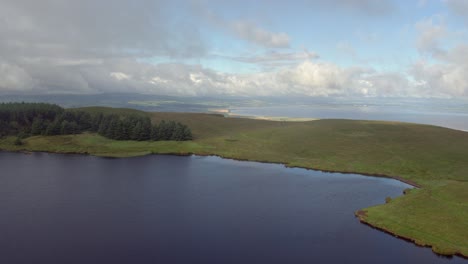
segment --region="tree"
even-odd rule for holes
[[[141,122],[141,126],[142,126],[140,133],[139,140],[141,141],[150,140],[151,136],[151,130],[152,130],[151,126],[151,122],[149,118],[145,119],[144,118]]]
[[[118,127],[118,121],[116,117],[112,117],[110,121],[106,131],[104,135],[109,138],[112,139],[117,139],[119,134]]]
[[[90,114],[85,112],[78,112],[78,117],[77,124],[79,127],[79,131],[88,131],[92,129],[92,119]]]
[[[173,132],[171,136],[171,140],[174,140],[179,141],[183,140],[183,128],[182,124],[178,123],[176,123],[174,127],[174,128]]]
[[[71,134],[70,129],[69,122],[67,120],[63,120],[61,123],[60,135],[61,134],[65,135],[67,134]]]
[[[106,135],[108,128],[109,124],[109,120],[110,119],[102,117],[104,118],[100,119],[100,123],[98,125],[98,131],[97,129],[98,134],[102,136],[106,136]]]
[[[31,134],[34,135],[39,135],[45,132],[44,121],[43,119],[36,117],[33,122],[31,128]]]
[[[103,114],[101,113],[96,114],[92,115],[91,120],[91,131],[96,132],[98,132],[100,128],[101,122],[102,124]]]
[[[23,143],[20,137],[17,137],[14,142],[14,145],[18,146],[23,145]]]
[[[53,122],[51,122],[47,127],[46,132],[45,130],[45,135],[59,135],[61,131],[61,127],[57,120]]]
[[[183,127],[183,136],[182,140],[192,140],[193,138],[192,133],[189,127],[185,125]]]
[[[73,121],[69,123],[70,127],[70,132],[71,130],[72,134],[76,134],[80,133],[80,130],[78,124],[74,121]]]
[[[40,103],[0,103],[0,137],[10,135],[21,135],[25,138],[31,135],[44,135],[75,134],[87,131],[96,132],[101,135],[112,139],[121,140],[136,140],[140,141],[147,140],[187,140],[192,138],[190,129],[185,125],[171,121],[162,121],[158,124],[152,124],[150,118],[144,114],[107,114],[103,112],[95,112],[91,113],[86,111],[71,109],[66,110],[57,105]]]
[[[9,127],[7,123],[2,120],[0,120],[0,137],[6,136],[9,130]]]
[[[141,122],[137,122],[133,129],[132,129],[130,137],[131,140],[140,140],[140,138],[142,130],[142,126]]]
[[[157,125],[153,125],[151,131],[151,140],[156,141],[160,140],[160,133],[159,126]]]
[[[76,122],[74,121],[70,122],[66,120],[63,120],[61,124],[61,128],[60,133],[63,135],[75,134],[78,133],[78,126]]]

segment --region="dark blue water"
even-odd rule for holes
[[[211,157],[150,156],[126,159],[109,159],[87,156],[61,155],[37,153],[31,155],[0,152],[0,263],[10,264],[21,263],[88,263],[296,263],[463,263],[461,258],[446,259],[433,254],[430,249],[419,247],[359,223],[353,214],[355,210],[383,202],[386,196],[398,196],[407,185],[394,180],[354,175],[345,175],[286,168],[280,165],[241,162]]]

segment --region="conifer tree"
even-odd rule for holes
[[[192,138],[191,132],[189,128],[183,124],[172,121],[162,121],[158,124],[152,124],[150,119],[147,115],[131,114],[106,114],[103,112],[94,112],[91,114],[85,111],[74,109],[66,110],[56,105],[51,104],[33,103],[0,103],[0,136],[13,135],[22,135],[25,137],[32,135],[46,135],[75,134],[87,131],[92,132],[96,132],[101,135],[112,139],[121,140],[188,140]]]
[[[157,125],[153,125],[151,131],[151,140],[156,141],[160,140],[160,133],[159,126]]]
[[[35,117],[31,127],[31,134],[34,135],[39,135],[43,133],[44,131],[44,120],[38,117]]]

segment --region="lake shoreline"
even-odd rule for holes
[[[415,188],[423,188],[421,185],[409,180],[403,178],[399,176],[393,176],[382,174],[363,173],[347,171],[331,170],[324,170],[308,167],[294,166],[290,166],[287,164],[279,162],[274,162],[262,160],[255,160],[238,158],[226,157],[220,155],[203,153],[182,153],[178,152],[170,153],[150,153],[142,155],[125,157],[107,156],[101,156],[86,152],[63,152],[43,151],[25,150],[27,149],[19,150],[10,150],[0,149],[0,152],[21,153],[26,155],[30,155],[34,153],[59,154],[66,155],[78,155],[91,156],[105,158],[114,158],[116,159],[141,157],[153,155],[158,156],[162,155],[179,156],[217,157],[219,158],[237,161],[254,162],[268,164],[276,164],[284,166],[286,168],[296,168],[317,171],[326,173],[355,174],[367,177],[375,177],[391,179],[399,181],[412,186]],[[359,209],[354,214],[355,216],[361,223],[379,231],[383,232],[416,245],[416,246],[430,248],[434,254],[444,257],[450,258],[456,256],[460,257],[464,259],[468,259],[468,255],[465,255],[460,252],[448,252],[438,251],[437,248],[432,245],[422,243],[413,238],[406,236],[397,234],[390,230],[373,224],[367,220],[367,214],[366,209]],[[407,195],[404,191],[402,195]]]
[[[434,246],[427,244],[421,243],[415,239],[410,237],[397,234],[394,232],[388,229],[374,225],[366,219],[367,217],[367,213],[364,209],[360,209],[355,212],[355,216],[361,223],[366,225],[374,229],[381,231],[390,235],[406,241],[412,243],[417,246],[419,247],[426,248],[431,248],[432,252],[439,256],[447,258],[451,258],[455,256],[457,256],[468,260],[468,256],[463,254],[460,252],[454,252],[456,253],[438,251]],[[402,194],[405,195],[407,194]]]
[[[468,257],[468,252],[465,240],[467,228],[465,213],[463,207],[463,196],[468,185],[465,180],[465,165],[468,134],[451,129],[445,129],[434,126],[402,123],[350,120],[321,120],[306,122],[278,122],[240,118],[226,118],[221,115],[215,115],[188,113],[151,113],[153,123],[164,119],[174,120],[188,124],[195,131],[195,140],[183,142],[169,141],[146,142],[142,141],[115,141],[90,133],[56,136],[37,136],[24,139],[22,146],[14,145],[15,137],[8,137],[0,140],[0,148],[9,151],[89,155],[112,158],[132,157],[159,154],[185,156],[193,155],[204,156],[215,156],[227,159],[265,163],[280,164],[286,167],[307,169],[325,172],[351,174],[394,179],[419,189],[397,198],[388,207],[385,203],[368,208],[369,221],[378,226],[384,226],[403,236],[407,236],[452,253],[461,252]],[[436,228],[439,222],[427,217],[428,213],[446,219],[452,224],[446,232]],[[406,225],[399,224],[399,220],[404,221],[409,214],[413,217],[410,226],[419,228],[414,232],[409,232]],[[449,200],[441,200],[435,195],[451,195]],[[447,164],[454,168],[447,172]],[[382,216],[378,221],[374,220],[377,215]]]
[[[409,186],[397,181],[357,175],[345,175],[287,168],[281,165],[230,160],[216,157],[161,155],[151,155],[127,159],[104,158],[87,155],[43,153],[22,153],[0,152],[0,158],[4,172],[1,178],[3,195],[0,204],[8,214],[1,221],[7,232],[0,240],[7,245],[6,252],[0,258],[12,261],[16,258],[33,259],[46,263],[68,262],[60,257],[84,263],[97,253],[101,262],[118,262],[127,263],[148,261],[183,263],[193,261],[208,263],[230,262],[235,263],[305,263],[316,262],[341,263],[354,254],[363,263],[373,263],[376,259],[386,263],[398,263],[415,256],[423,263],[446,263],[431,252],[364,226],[353,217],[355,210],[383,202],[385,196],[398,197]],[[11,239],[21,242],[36,241],[41,238],[40,251],[10,244]],[[337,238],[346,254],[335,256]],[[32,205],[35,209],[35,222],[26,216]],[[381,253],[390,246],[397,254]],[[50,252],[50,254],[35,256],[35,252]],[[53,248],[66,253],[57,255]],[[257,258],[257,252],[268,253]],[[461,264],[461,259],[457,258],[452,262]],[[38,232],[26,232],[32,229]],[[19,199],[24,202],[14,203]]]
[[[265,160],[261,160],[238,158],[226,156],[215,154],[199,153],[191,152],[187,153],[183,152],[175,152],[159,153],[149,152],[141,155],[129,156],[117,156],[97,155],[92,153],[86,152],[70,152],[48,151],[22,150],[10,150],[0,149],[0,151],[16,153],[30,154],[35,153],[62,154],[67,155],[82,155],[99,157],[106,158],[114,158],[118,159],[123,158],[127,158],[140,157],[152,155],[161,155],[184,156],[216,157],[224,159],[239,161],[253,162],[269,164],[275,164],[282,165],[287,168],[296,168],[317,171],[327,173],[354,174],[365,176],[372,177],[384,178],[397,180],[406,184],[410,185],[415,188],[423,188],[423,186],[411,180],[405,179],[400,176],[393,176],[384,174],[376,173],[369,173],[349,171],[335,170],[320,169],[312,167],[298,166],[290,165],[286,163],[282,162],[278,162]]]
[[[148,153],[136,156],[115,156],[97,155],[86,152],[71,152],[37,151],[25,149],[19,150],[10,150],[0,149],[0,151],[16,153],[22,153],[28,155],[35,153],[60,154],[69,155],[79,155],[92,156],[106,158],[116,158],[114,159],[141,157],[152,155],[161,155],[184,156],[216,157],[224,159],[239,161],[254,162],[269,164],[277,164],[282,165],[287,168],[295,168],[318,171],[328,173],[355,174],[370,177],[375,177],[393,179],[412,186],[415,188],[422,188],[424,187],[413,181],[398,176],[394,176],[376,173],[364,173],[348,171],[331,170],[315,169],[317,168],[298,166],[291,166],[286,163],[277,162],[271,161],[236,158],[214,154],[202,153],[187,153],[183,152],[161,153]],[[465,255],[460,252],[452,253],[439,252],[433,245],[419,243],[416,239],[409,237],[397,234],[387,229],[374,225],[366,220],[367,214],[364,208],[355,212],[355,217],[362,223],[372,228],[383,232],[412,243],[420,247],[428,247],[432,249],[433,253],[441,256],[451,258],[449,257],[458,256],[468,260],[468,255]],[[406,195],[404,192],[402,195]]]

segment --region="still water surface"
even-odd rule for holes
[[[465,263],[461,258],[448,259],[439,257],[426,248],[421,248],[359,223],[353,214],[354,210],[383,202],[386,196],[399,196],[408,185],[394,180],[356,175],[346,175],[288,168],[280,165],[228,160],[215,157],[200,157],[152,156],[124,159],[110,159],[86,156],[35,153],[30,155],[0,152],[0,263],[89,263],[342,263]]]

